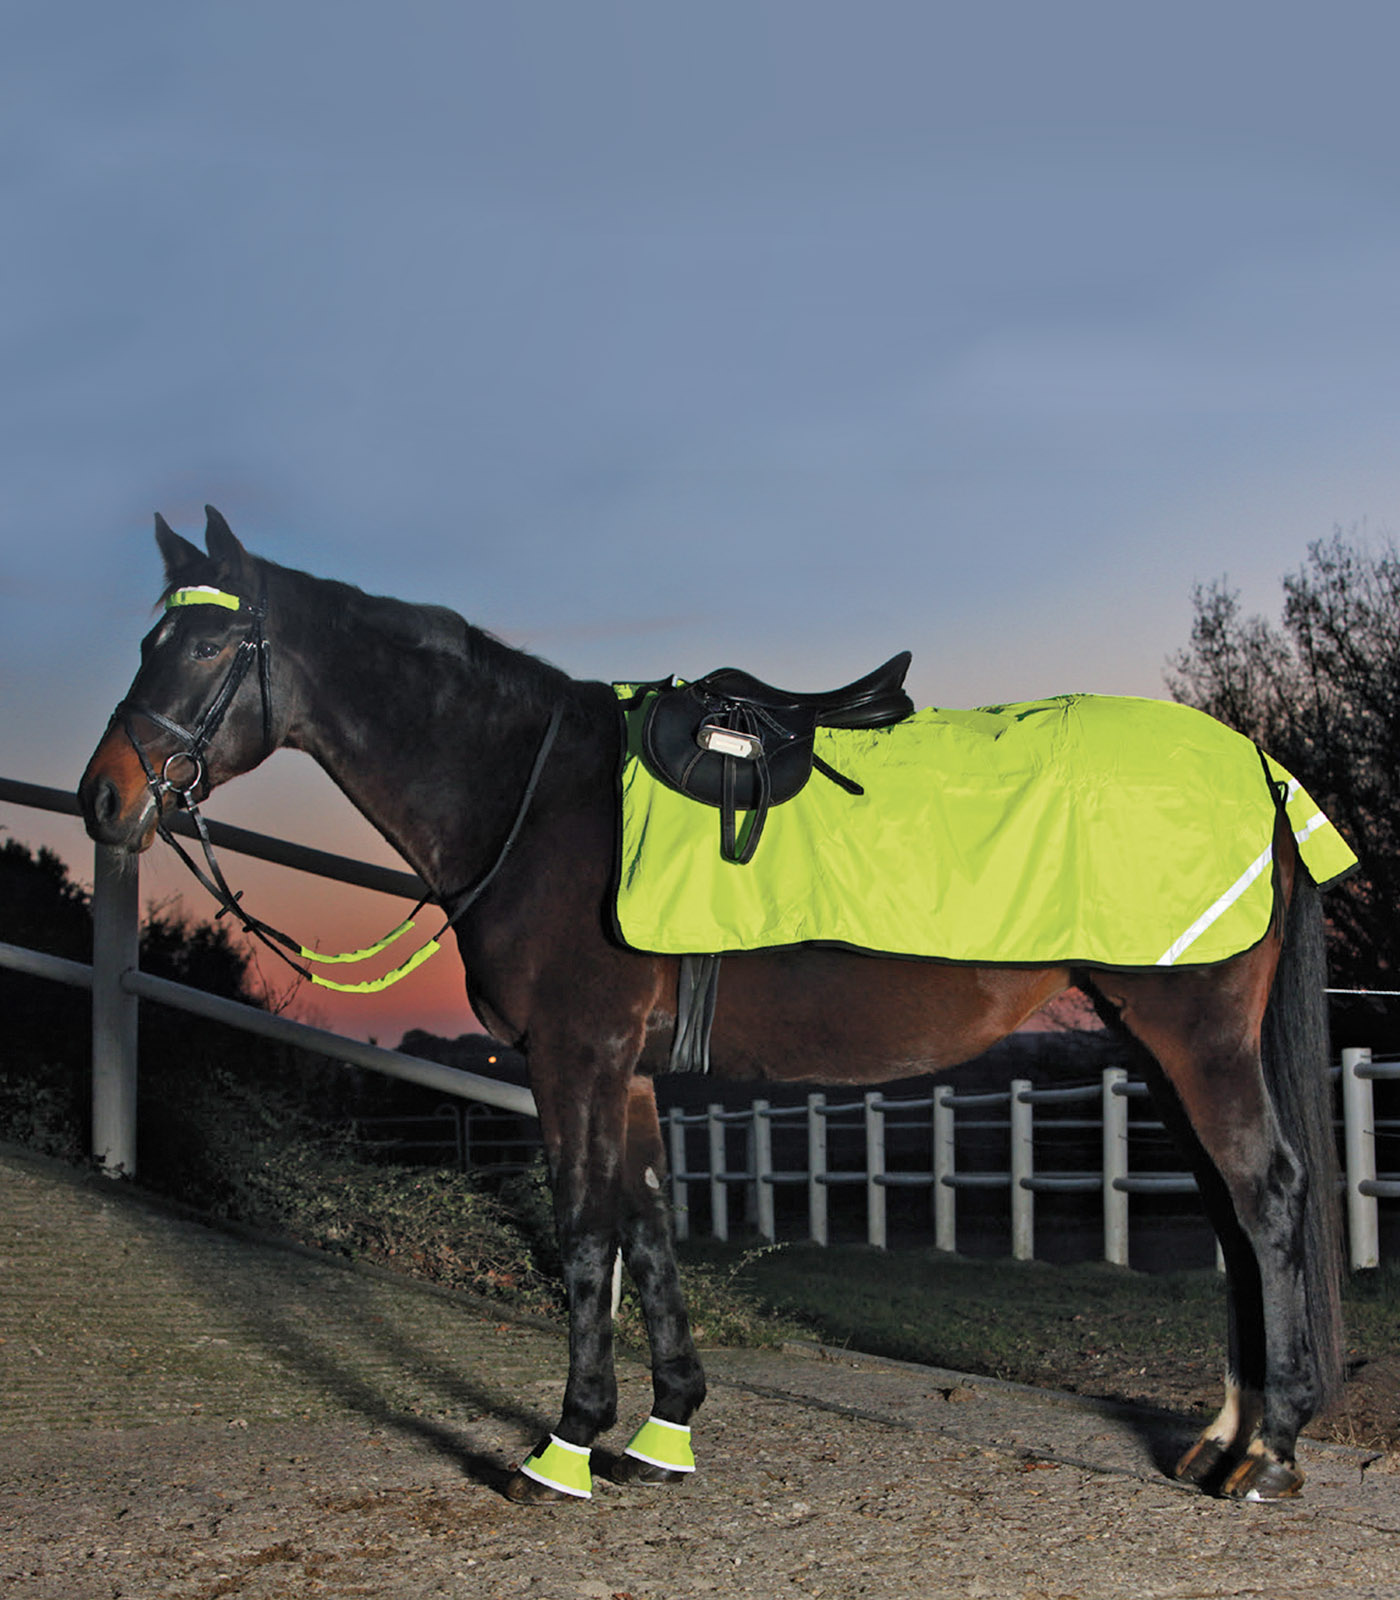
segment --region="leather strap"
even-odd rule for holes
[[[677,1007],[676,1023],[668,1069],[674,1073],[708,1074],[710,1070],[709,1045],[717,997],[717,986],[721,958],[717,953],[680,956],[678,966]]]

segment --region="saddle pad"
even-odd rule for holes
[[[620,935],[631,948],[666,954],[718,953],[820,942],[887,954],[960,961],[1129,966],[1214,963],[1261,940],[1273,912],[1272,840],[1276,814],[1273,783],[1287,787],[1287,812],[1311,875],[1323,887],[1352,870],[1357,858],[1299,784],[1247,739],[1191,707],[1150,699],[1070,695],[974,710],[927,709],[885,730],[817,730],[815,753],[865,789],[858,797],[815,774],[797,797],[771,812],[761,847],[747,866],[721,859],[717,812],[669,789],[650,775],[639,753],[646,699],[623,710],[628,742],[621,775],[621,843],[616,913]],[[633,686],[617,685],[620,701],[635,700]]]

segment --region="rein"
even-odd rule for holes
[[[374,943],[355,951],[327,955],[310,949],[248,911],[241,905],[242,891],[234,892],[227,883],[194,792],[206,776],[204,756],[253,663],[258,662],[263,728],[263,760],[272,751],[269,645],[264,633],[265,601],[245,606],[252,620],[225,677],[196,726],[192,730],[149,708],[124,700],[115,711],[137,755],[159,810],[165,795],[173,793],[177,807],[189,813],[198,834],[207,870],[201,868],[160,819],[156,829],[219,906],[217,917],[232,915],[240,926],[311,983],[343,993],[372,993],[391,987],[439,951],[441,939],[481,897],[500,872],[523,827],[563,720],[563,704],[555,703],[509,831],[489,869],[473,884],[447,895],[426,894],[404,921]],[[305,964],[355,964],[381,952],[414,927],[417,913],[434,899],[448,911],[442,929],[399,965],[381,977],[347,984],[321,976]],[[158,775],[132,727],[131,716],[138,715],[179,739],[184,747],[166,758]],[[166,608],[209,603],[232,610],[246,609],[239,597],[202,586],[175,590],[166,600]],[[191,772],[185,783],[170,775],[173,763],[189,761]]]

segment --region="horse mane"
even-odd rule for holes
[[[307,615],[309,596],[316,596],[317,630],[336,634],[365,629],[409,653],[442,657],[444,666],[455,662],[504,700],[528,699],[551,705],[577,685],[567,673],[538,657],[509,644],[445,606],[374,595],[342,580],[320,577],[244,552],[251,571],[235,573],[211,557],[176,574],[164,587],[159,605],[177,588],[197,582],[220,586],[253,600],[248,579],[269,596],[275,614],[279,589],[294,602],[299,618]]]
[[[518,695],[523,690],[551,702],[574,683],[567,673],[547,661],[509,644],[444,605],[406,601],[390,596],[374,595],[341,580],[317,577],[258,558],[260,567],[312,586],[327,598],[325,626],[343,630],[362,627],[392,641],[400,649],[443,658],[466,667],[477,680],[484,679],[507,695]]]

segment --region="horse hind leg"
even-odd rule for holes
[[[1262,1161],[1263,1176],[1244,1177],[1227,1186],[1238,1227],[1234,1240],[1227,1225],[1220,1225],[1231,1295],[1231,1364],[1224,1407],[1202,1438],[1178,1463],[1177,1476],[1229,1496],[1257,1499],[1279,1498],[1298,1493],[1304,1477],[1295,1460],[1297,1434],[1324,1401],[1320,1356],[1311,1335],[1306,1280],[1302,1265],[1303,1219],[1308,1179],[1286,1144],[1278,1143]]]
[[[1192,1161],[1225,1258],[1230,1302],[1230,1365],[1225,1405],[1177,1465],[1178,1477],[1212,1491],[1243,1498],[1276,1498],[1297,1493],[1304,1479],[1294,1460],[1298,1431],[1326,1400],[1337,1360],[1334,1304],[1327,1265],[1310,1259],[1328,1207],[1326,1162],[1322,1157],[1321,1102],[1314,1098],[1297,1118],[1294,1089],[1271,1072],[1290,1126],[1286,1137],[1265,1074],[1252,996],[1267,989],[1268,969],[1251,972],[1247,963],[1242,970],[1113,979],[1109,997],[1119,1020],[1160,1066],[1157,1087],[1164,1116]],[[1325,1054],[1310,1063],[1312,1076],[1323,1079]],[[1261,966],[1268,952],[1239,960]]]

